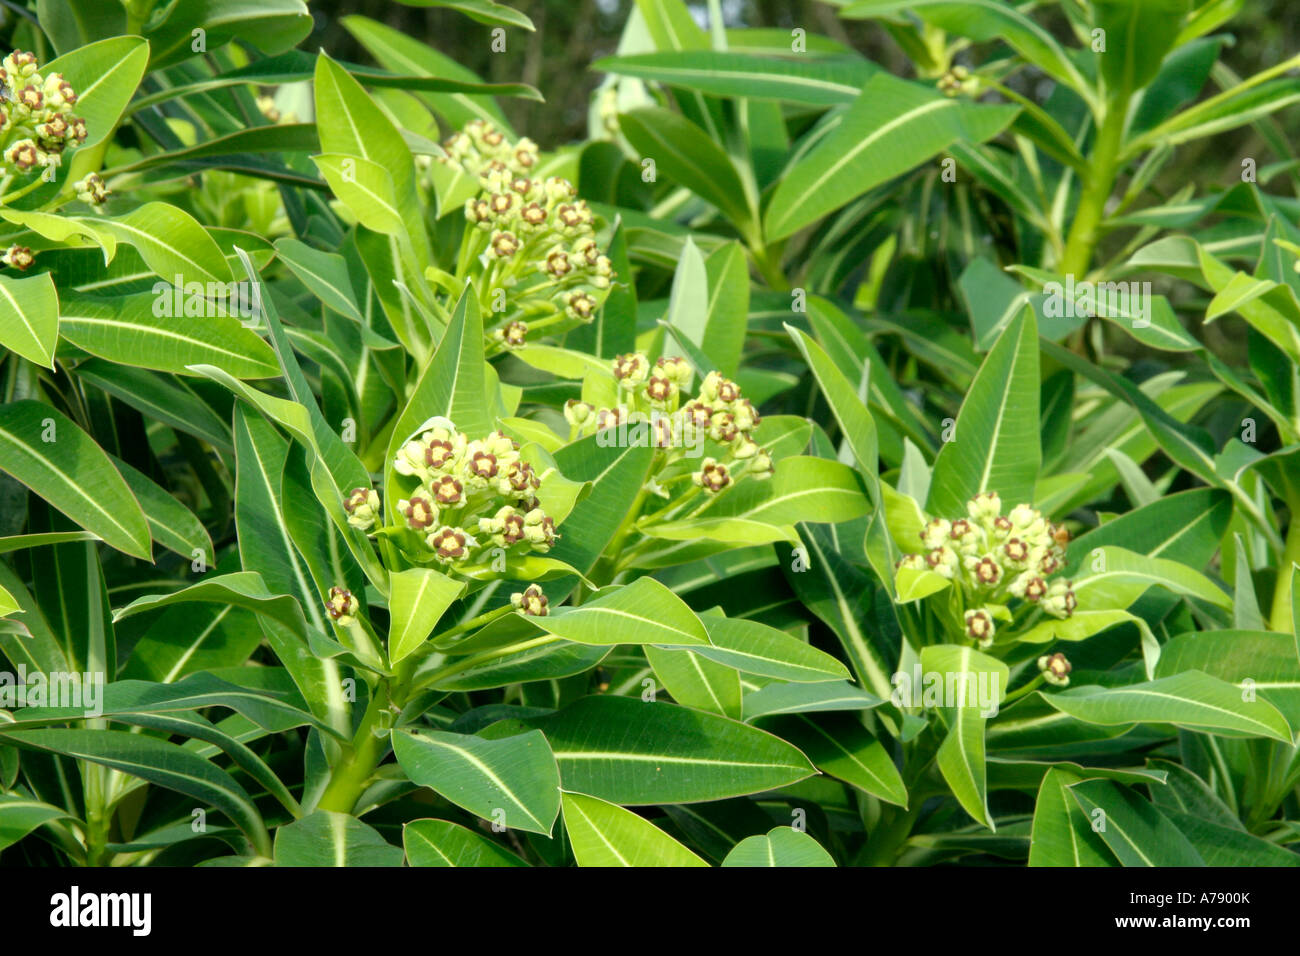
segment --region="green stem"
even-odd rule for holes
[[[751,252],[757,269],[764,280],[773,291],[785,292],[791,289],[790,283],[781,270],[779,264],[779,250],[775,247],[765,247],[759,243],[751,246]]]
[[[1101,236],[1101,224],[1121,166],[1119,157],[1123,143],[1124,124],[1128,108],[1128,96],[1119,95],[1107,100],[1106,110],[1098,131],[1080,199],[1067,240],[1061,271],[1082,280],[1090,269],[1094,253]]]
[[[352,813],[366,785],[387,752],[387,735],[377,732],[382,716],[388,709],[389,695],[387,683],[382,680],[375,690],[351,745],[345,747],[341,762],[334,768],[329,782],[318,804],[318,808],[343,813]]]
[[[1020,688],[1013,692],[1008,693],[1001,702],[1001,707],[1020,698],[1037,689],[1045,680],[1044,674],[1040,673],[1030,681]]]
[[[1288,633],[1292,631],[1294,624],[1292,610],[1292,564],[1300,564],[1300,509],[1293,507],[1284,550],[1279,562],[1274,587],[1274,595],[1270,618],[1271,626],[1274,631]]]

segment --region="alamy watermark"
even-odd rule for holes
[[[606,411],[609,420],[597,422],[596,444],[604,448],[614,447],[625,448],[647,447],[684,449],[684,457],[692,459],[702,457],[708,427],[703,423],[694,423],[683,413],[671,415],[655,410],[648,412],[630,411],[623,405],[616,409]]]
[[[1076,281],[1074,275],[1067,275],[1064,284],[1055,281],[1046,283],[1043,289],[1045,296],[1043,315],[1050,318],[1092,318],[1099,315],[1112,318],[1130,318],[1134,328],[1146,328],[1151,325],[1152,301],[1151,283],[1134,281],[1108,282]]]
[[[81,710],[85,718],[95,718],[103,715],[104,672],[52,672],[28,671],[24,664],[19,664],[16,672],[0,671],[0,709],[13,710],[25,707],[49,707]]]
[[[158,280],[152,290],[154,296],[153,315],[159,318],[235,316],[247,327],[256,327],[259,323],[262,308],[260,288],[251,282],[219,283],[185,282],[183,276],[177,275],[172,282]]]
[[[1003,694],[1001,674],[996,671],[924,671],[919,661],[910,671],[897,671],[890,680],[894,687],[890,700],[899,708],[977,707],[984,718],[996,717]]]

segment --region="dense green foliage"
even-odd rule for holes
[[[485,77],[383,16],[343,15],[347,56],[318,52],[303,0],[33,0],[10,21],[0,92],[0,382],[0,862],[30,865],[979,865],[1299,865],[1300,823],[1300,162],[1294,153],[1300,55],[1242,76],[1229,65],[1241,0],[1072,0],[1018,7],[1002,0],[834,0],[812,22],[724,28],[720,1],[645,0],[601,14],[622,24],[616,52],[570,67],[598,78],[581,143],[511,123],[547,92],[548,75],[513,59],[546,24],[492,0],[401,0],[471,24],[497,59]],[[862,35],[891,59],[870,58],[845,41]],[[1210,154],[1229,179],[1197,175]]]

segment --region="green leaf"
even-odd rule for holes
[[[850,675],[846,667],[837,659],[786,633],[759,622],[740,618],[731,618],[711,612],[700,615],[700,619],[707,629],[711,646],[696,648],[693,653],[746,673],[792,682],[815,682],[848,679]]]
[[[228,682],[208,673],[198,673],[171,684],[131,680],[118,680],[106,685],[97,707],[107,717],[146,714],[172,714],[212,707],[221,707],[235,711],[269,733],[280,733],[305,725],[328,730],[322,724],[292,702],[258,688],[250,689]],[[52,722],[84,718],[85,710],[75,707],[26,707],[6,726],[27,727]]]
[[[1052,707],[1077,719],[1103,725],[1162,723],[1213,733],[1267,737],[1290,744],[1292,733],[1281,713],[1264,699],[1245,701],[1242,692],[1232,685],[1199,671],[1189,670],[1164,678],[1121,687],[1088,686],[1042,695]]]
[[[400,211],[397,192],[388,169],[381,164],[356,156],[337,154],[325,154],[312,158],[334,193],[363,226],[386,235],[403,235],[406,228]]]
[[[1051,768],[1045,774],[1037,795],[1034,812],[1028,865],[1055,867],[1113,866],[1114,862],[1105,842],[1090,824],[1089,819],[1070,792],[1070,785],[1079,781],[1079,777],[1067,771]]]
[[[278,256],[300,281],[327,306],[364,325],[364,319],[348,274],[346,261],[341,255],[321,251],[292,238],[283,238],[274,243]]]
[[[1147,86],[1159,72],[1163,59],[1174,45],[1190,5],[1189,0],[1094,0],[1095,26],[1105,32],[1108,52],[1098,57],[1100,70],[1108,89],[1127,96]]]
[[[871,709],[881,705],[884,700],[845,681],[830,681],[814,683],[771,683],[746,695],[744,702],[744,714],[747,722],[767,715],[811,712],[859,710]]]
[[[1127,608],[1152,586],[1159,586],[1177,594],[1195,597],[1228,610],[1232,604],[1230,596],[1204,576],[1179,562],[1138,554],[1120,547],[1106,546],[1093,549],[1085,563],[1088,568],[1101,569],[1076,579],[1074,588],[1081,610]]]
[[[141,472],[119,459],[110,458],[142,508],[154,539],[162,546],[188,560],[192,559],[197,550],[206,562],[215,554],[211,540],[201,521],[180,501]]]
[[[229,774],[192,752],[167,741],[117,730],[77,730],[69,729],[7,730],[0,726],[0,740],[27,747],[64,755],[104,766],[195,798],[227,815],[262,853],[270,856],[270,841],[260,815],[248,795]]]
[[[187,0],[175,8],[147,34],[153,49],[152,68],[187,60],[193,56],[194,30],[203,29],[208,50],[214,50],[233,39],[247,40],[265,54],[276,54],[292,48],[305,39],[312,29],[313,21],[303,0]]]
[[[52,369],[54,353],[59,336],[59,300],[52,276],[49,272],[21,280],[0,274],[0,345],[37,364]]]
[[[578,865],[596,867],[691,867],[708,866],[706,862],[639,815],[616,805],[584,794],[566,792],[562,794],[565,827]]]
[[[119,679],[136,679],[167,683],[191,673],[244,665],[263,640],[262,632],[251,612],[229,605],[186,603],[168,609],[158,616],[134,645]]]
[[[556,756],[564,790],[587,794],[621,805],[687,803],[756,793],[786,785],[811,775],[815,769],[800,752],[781,739],[736,721],[667,703],[614,697],[585,697],[552,716],[529,722],[544,731]]]
[[[751,836],[737,844],[722,862],[722,867],[835,867],[834,859],[806,832],[797,831],[790,827],[776,827],[764,835]]]
[[[488,0],[396,0],[403,5],[417,7],[436,7],[453,9],[480,23],[522,28],[533,32],[535,28],[531,20],[524,14],[508,6]]]
[[[207,299],[202,299],[202,315],[175,314],[174,287],[160,281],[153,292],[108,300],[74,297],[65,302],[60,320],[60,336],[84,351],[115,363],[183,375],[192,375],[191,365],[212,365],[241,380],[279,376],[280,370],[272,348],[230,311],[225,311]]]
[[[595,61],[593,69],[662,83],[711,95],[741,99],[782,101],[814,106],[834,106],[852,102],[878,68],[867,60],[846,58],[809,61],[769,58],[741,52],[664,50],[659,52],[610,57]]]
[[[1123,866],[1205,866],[1205,861],[1191,844],[1163,814],[1128,788],[1107,780],[1090,780],[1069,785],[1068,791],[1093,825],[1095,831]]]
[[[494,421],[488,405],[481,313],[473,289],[462,295],[433,360],[422,373],[413,393],[395,426],[386,456],[388,487],[393,489],[394,475],[391,464],[401,446],[433,417],[443,417],[451,420],[461,432],[472,438],[482,437],[493,430]],[[390,491],[386,505],[393,518],[396,501]]]
[[[311,814],[278,829],[274,840],[274,860],[277,867],[400,867],[404,858],[402,850],[386,842],[376,830],[350,815],[326,810],[317,810]]]
[[[17,793],[0,793],[0,851],[22,839],[40,826],[62,819],[71,819],[71,815],[59,808]]]
[[[958,140],[982,142],[1000,133],[1018,113],[1018,107],[977,105],[946,96],[880,72],[868,81],[856,101],[848,108],[838,126],[789,169],[777,187],[767,207],[763,226],[768,243],[791,235],[874,188],[930,159]]]
[[[96,220],[34,211],[27,211],[5,208],[0,210],[0,218],[20,226],[44,238],[72,247],[81,247],[87,244],[97,245],[103,251],[106,267],[112,260],[116,252],[116,237],[99,226]]]
[[[465,591],[465,585],[435,570],[422,568],[412,568],[390,574],[390,614],[392,622],[389,637],[389,662],[395,664],[417,650],[431,634],[445,611]]]
[[[365,49],[383,66],[397,73],[439,78],[465,83],[482,84],[481,78],[452,59],[396,29],[361,16],[342,17],[342,24]],[[457,92],[416,94],[445,119],[452,128],[461,128],[473,119],[487,120],[510,133],[510,125],[490,95],[471,95]]]
[[[95,441],[55,408],[33,400],[21,400],[0,406],[0,469],[8,473],[88,531],[98,535],[105,543],[131,556],[150,560],[151,538],[148,523],[130,488]]]
[[[42,74],[61,73],[79,94],[75,112],[86,121],[88,138],[74,154],[59,178],[61,182],[71,183],[98,169],[109,140],[115,133],[120,118],[143,79],[149,61],[150,45],[139,36],[113,36],[63,54],[43,67]],[[43,187],[36,195],[44,197],[47,191]]]
[[[838,462],[810,456],[792,456],[780,460],[771,479],[763,481],[742,481],[721,493],[700,510],[693,524],[703,527],[731,518],[740,518],[776,526],[784,526],[804,522],[840,523],[864,516],[869,510],[869,502],[862,489],[862,483],[854,470]],[[667,526],[654,526],[657,535]]]
[[[1004,0],[860,0],[847,3],[840,15],[846,18],[896,18],[904,13],[913,14],[944,31],[979,42],[1004,41],[1032,63],[1082,96],[1091,88],[1064,49],[1049,32]]]
[[[443,820],[423,819],[404,824],[403,841],[409,865],[423,867],[521,867],[529,865],[517,856],[503,849],[485,837],[466,828]]]
[[[840,779],[881,800],[904,808],[908,807],[908,792],[896,765],[884,746],[854,717],[843,715],[820,715],[813,717],[801,715],[779,721],[771,728],[780,736],[797,746],[820,771]]]
[[[643,107],[619,116],[620,130],[642,159],[653,159],[657,170],[717,208],[745,235],[752,237],[757,229],[746,197],[747,193],[730,158],[704,131],[681,115],[659,107]]]
[[[560,807],[560,779],[551,749],[541,733],[534,731],[494,741],[471,735],[428,732],[395,731],[392,736],[393,751],[402,769],[414,784],[431,788],[451,802],[483,818],[513,828],[549,835]]]
[[[1181,833],[1210,867],[1300,867],[1300,855],[1240,829],[1222,825],[1189,813],[1163,810],[1164,815]]]
[[[956,680],[949,683],[945,679],[945,690],[952,686],[957,695],[944,709],[949,730],[938,750],[936,761],[941,773],[961,805],[975,820],[992,830],[996,829],[987,802],[987,775],[985,761],[985,726],[989,717],[1003,697],[1008,684],[1009,670],[1006,664],[969,647],[953,645],[934,645],[921,649],[920,671],[925,674],[956,675]],[[923,689],[912,687],[912,695],[919,693]]]
[[[622,644],[654,644],[670,646],[708,645],[708,634],[700,620],[687,605],[662,583],[650,577],[641,577],[628,585],[614,586],[600,590],[596,596],[579,607],[563,607],[552,610],[547,616],[534,618],[532,622],[547,632],[570,641],[595,646]]]
[[[1229,630],[1193,632],[1176,636],[1163,645],[1154,677],[1165,678],[1187,671],[1200,671],[1241,689],[1241,693],[1254,692],[1276,707],[1292,727],[1300,727],[1300,665],[1293,636],[1289,634],[1256,630],[1233,629]]]
[[[864,374],[856,388],[845,376],[822,347],[806,334],[786,323],[784,327],[798,347],[839,425],[845,442],[852,451],[861,472],[867,479],[868,486],[875,488],[878,499],[878,454],[876,426],[866,406],[866,398],[869,391],[869,376]]]
[[[945,443],[935,461],[927,510],[936,515],[955,517],[965,514],[967,501],[981,491],[996,491],[1008,506],[1032,502],[1041,459],[1038,401],[1040,392],[1037,325],[1032,310],[1027,309],[1007,326],[980,368],[957,417],[953,440]]]
[[[1065,573],[1067,577],[1077,576],[1095,550],[1110,545],[1120,546],[1152,558],[1173,560],[1192,568],[1204,568],[1216,552],[1233,511],[1231,497],[1224,491],[1211,488],[1198,488],[1169,496],[1111,520],[1071,541],[1068,547]]]
[[[97,219],[100,226],[122,242],[135,247],[150,269],[164,281],[186,285],[192,282],[228,286],[233,281],[230,267],[218,244],[200,223],[185,211],[163,202],[149,202],[117,217]]]
[[[690,650],[646,646],[643,651],[656,676],[678,704],[738,719],[742,716],[742,696],[740,676],[735,669],[706,658]]]

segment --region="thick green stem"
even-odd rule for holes
[[[1292,595],[1292,564],[1300,564],[1300,509],[1293,508],[1284,550],[1279,562],[1274,588],[1274,594],[1270,618],[1271,626],[1274,631],[1289,633],[1293,630]]]
[[[879,825],[871,834],[868,843],[859,859],[861,866],[889,866],[894,863],[903,845],[909,837],[913,826],[920,812],[920,801],[913,798],[911,807],[905,810],[897,807],[889,807]]]
[[[335,769],[318,805],[322,809],[345,813],[352,812],[366,785],[387,751],[387,736],[381,732],[380,722],[388,708],[389,696],[387,684],[381,681],[372,697],[351,745],[345,747],[341,762]]]
[[[1123,96],[1109,98],[1104,117],[1099,128],[1080,199],[1068,237],[1060,272],[1082,280],[1090,269],[1096,247],[1101,237],[1101,224],[1120,169],[1119,155],[1123,144],[1123,134],[1129,99]]]

